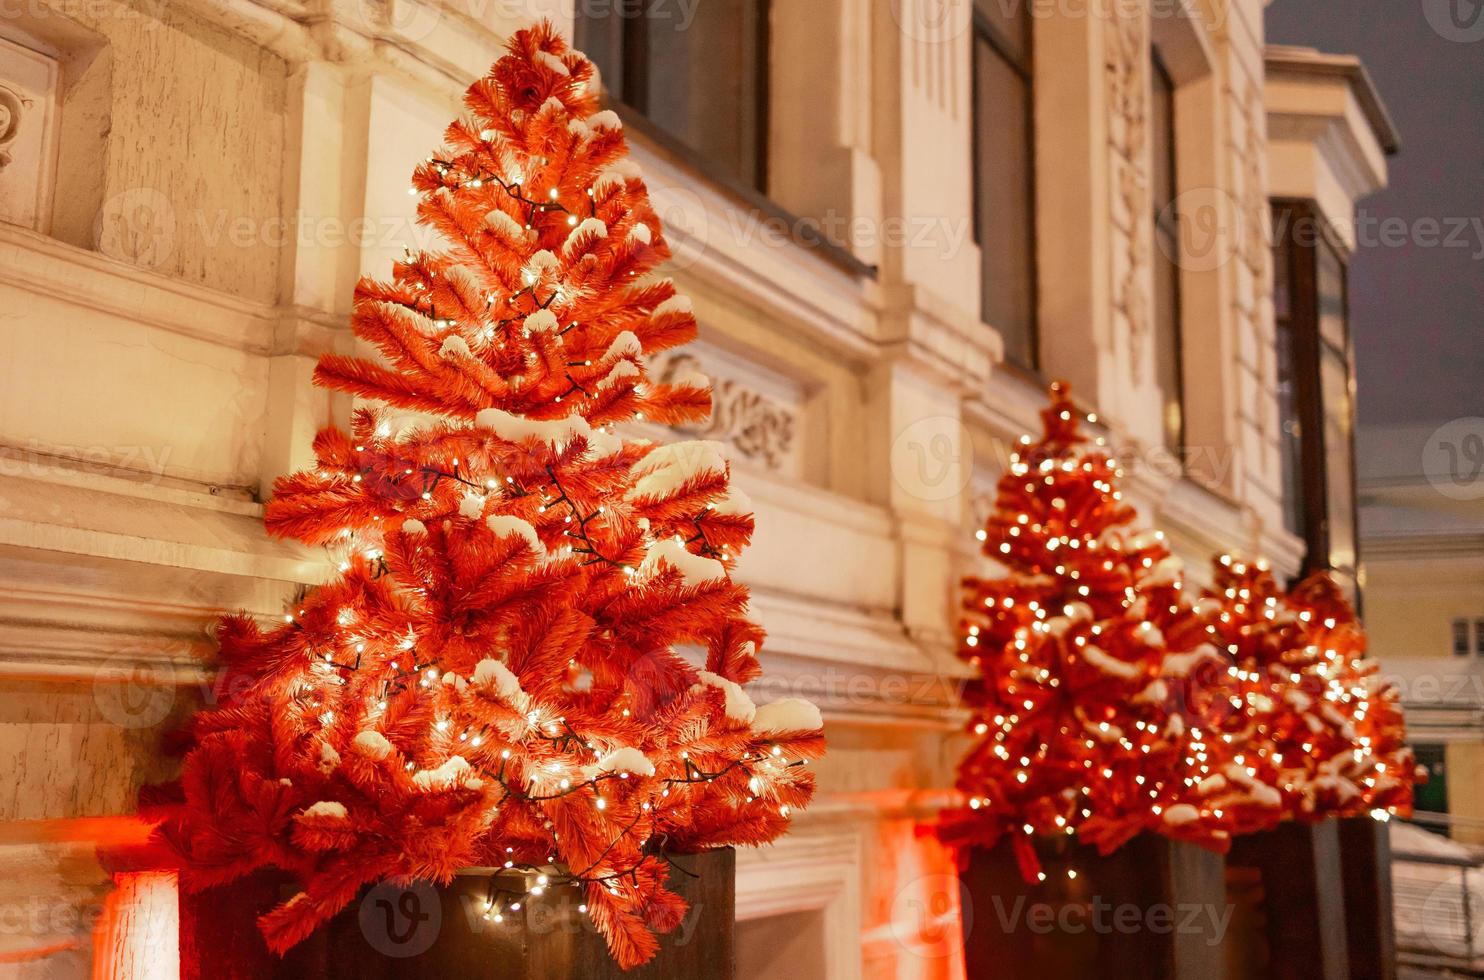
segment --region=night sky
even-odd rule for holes
[[[1390,188],[1359,203],[1362,211],[1376,219],[1401,218],[1425,240],[1432,228],[1418,219],[1436,219],[1440,241],[1422,244],[1409,232],[1407,245],[1384,244],[1374,230],[1351,262],[1351,311],[1357,358],[1360,423],[1365,426],[1438,421],[1464,416],[1484,416],[1484,0],[1274,0],[1266,15],[1269,42],[1307,45],[1326,52],[1359,54],[1370,71],[1400,133],[1401,152],[1390,159]],[[1450,234],[1459,244],[1443,247]]]

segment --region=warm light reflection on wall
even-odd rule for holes
[[[174,872],[153,871],[115,874],[115,889],[107,898],[94,934],[93,980],[179,980],[179,909],[177,880]]]
[[[961,891],[953,853],[915,822],[904,820],[881,825],[879,853],[888,857],[891,865],[869,873],[866,921],[878,925],[866,928],[866,958],[879,973],[903,980],[964,980]]]

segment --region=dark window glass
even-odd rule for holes
[[[1178,185],[1175,161],[1175,88],[1156,51],[1153,63],[1150,132],[1152,155],[1151,179],[1155,244],[1153,325],[1155,338],[1156,376],[1161,391],[1165,441],[1168,448],[1178,451],[1183,444],[1183,399],[1180,288],[1180,231],[1174,202]]]
[[[759,190],[766,190],[767,19],[768,0],[706,0],[688,14],[670,0],[630,0],[608,4],[578,5],[577,43],[598,65],[610,94],[640,113],[727,178]]]
[[[1029,18],[1022,5],[1009,0],[988,0],[977,7],[973,45],[974,73],[974,121],[975,232],[981,255],[981,316],[1002,335],[1008,361],[1031,370],[1037,367],[1033,147]]]
[[[1453,645],[1453,652],[1455,656],[1469,656],[1472,652],[1470,636],[1470,622],[1465,619],[1455,619],[1452,623]]]
[[[1335,570],[1351,595],[1355,595],[1358,564],[1354,475],[1354,396],[1348,322],[1345,262],[1316,211],[1308,202],[1291,202],[1274,205],[1278,404],[1287,527],[1304,537],[1307,547],[1306,568]]]

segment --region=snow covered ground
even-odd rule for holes
[[[1394,915],[1399,948],[1406,951],[1447,958],[1475,968],[1484,964],[1484,856],[1477,850],[1410,824],[1398,822],[1392,824],[1391,843],[1393,854]]]

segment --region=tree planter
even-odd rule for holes
[[[1351,980],[1395,980],[1397,959],[1391,869],[1390,824],[1366,817],[1339,820],[1339,828],[1350,973]]]
[[[604,980],[732,980],[735,852],[725,849],[697,855],[675,855],[669,883],[691,906],[678,930],[660,938],[661,949],[654,961],[626,973],[618,968],[579,904],[583,899],[575,889],[559,888],[540,896],[524,895],[518,909],[504,908],[500,923],[484,917],[493,879],[507,892],[526,887],[525,877],[508,873],[470,871],[443,888],[421,883],[405,889],[386,884],[366,890],[359,899],[280,960],[267,952],[252,920],[281,896],[282,889],[259,879],[182,898],[182,980],[392,980],[441,980],[448,977],[529,980],[571,976]]]
[[[1224,975],[1222,944],[1228,916],[1220,856],[1194,846],[1144,834],[1106,858],[1084,844],[1048,845],[1039,850],[1047,880],[1038,886],[1024,883],[1009,842],[974,851],[962,880],[966,890],[964,919],[966,976],[1008,980],[1120,980],[1136,976],[1144,980],[1220,980]]]
[[[1316,825],[1285,823],[1274,830],[1236,838],[1228,862],[1234,884],[1250,893],[1247,903],[1257,905],[1257,924],[1250,935],[1265,948],[1249,951],[1233,980],[1349,980],[1349,968],[1338,823],[1332,819]]]

